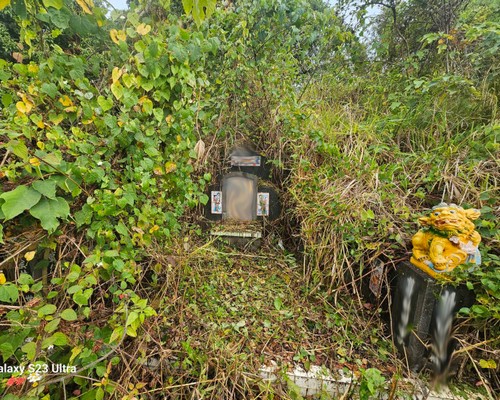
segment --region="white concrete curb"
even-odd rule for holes
[[[354,375],[349,376],[342,369],[335,375],[325,367],[316,366],[312,366],[310,371],[305,371],[301,366],[296,365],[293,370],[289,370],[285,372],[286,376],[284,380],[288,379],[296,385],[300,390],[300,396],[319,396],[326,393],[334,399],[343,395],[351,388],[359,386]],[[424,382],[406,379],[401,381],[409,387],[413,387],[413,393],[408,393],[413,400],[488,400],[479,393],[467,393],[462,396],[458,396],[452,393],[449,388],[443,387],[439,392],[431,391],[426,387]],[[271,366],[262,366],[259,370],[259,375],[264,381],[273,382],[283,380],[280,376],[280,369],[275,362],[271,362]],[[387,399],[389,395],[383,393],[376,398],[382,399]]]

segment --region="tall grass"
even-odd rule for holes
[[[298,154],[290,192],[297,205],[295,213],[300,222],[306,257],[306,274],[318,283],[323,283],[332,292],[354,281],[359,283],[374,259],[379,258],[393,264],[408,257],[410,237],[417,231],[416,219],[428,208],[442,201],[451,202],[481,208],[487,205],[498,204],[499,173],[498,122],[488,94],[464,91],[468,105],[464,112],[464,99],[447,86],[430,91],[400,89],[393,82],[371,81],[351,79],[351,83],[333,82],[326,77],[324,81],[312,86],[306,96],[312,103],[309,133],[295,142],[294,152]],[[498,244],[498,238],[491,234],[484,240],[490,248]],[[498,216],[498,207],[491,211]]]

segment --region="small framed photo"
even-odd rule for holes
[[[268,216],[269,214],[269,193],[258,193],[257,196],[257,216]]]
[[[214,214],[222,214],[222,192],[220,191],[211,191],[211,213]]]

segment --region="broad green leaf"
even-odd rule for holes
[[[97,280],[94,275],[87,275],[84,279],[84,281],[88,283],[89,285],[93,285],[92,286],[97,284]]]
[[[139,315],[135,312],[133,311],[129,313],[126,323],[126,326],[128,326],[132,324],[133,322],[139,318]]]
[[[154,86],[154,82],[153,81],[145,80],[141,82],[141,87],[148,92],[152,90]]]
[[[69,214],[70,211],[69,206],[66,200],[60,197],[53,199],[49,199],[45,198],[41,200],[38,204],[30,209],[30,214],[41,221],[42,227],[50,233],[53,233],[57,228],[59,224],[58,218],[66,218]]]
[[[6,201],[1,207],[3,214],[4,212],[5,220],[9,220],[15,217],[20,214],[25,210],[30,209],[38,203],[41,197],[40,193],[33,189],[22,185],[20,185],[15,189],[9,192],[3,193],[0,197]]]
[[[64,5],[64,0],[43,0],[43,3],[46,8],[51,7],[52,7],[58,10],[62,8]]]
[[[369,219],[374,219],[375,217],[373,210],[369,209],[366,209],[361,211],[361,218],[364,222],[365,221]]]
[[[133,326],[128,326],[126,329],[126,331],[127,335],[133,337],[137,337],[137,332],[135,327]]]
[[[43,83],[41,87],[41,92],[46,94],[53,99],[55,98],[58,92],[57,86],[53,83]]]
[[[87,15],[80,15],[72,14],[69,23],[69,25],[74,32],[80,35],[86,35],[92,32],[97,28],[92,24],[89,19]],[[70,75],[74,75],[71,73],[70,71]]]
[[[162,122],[164,117],[164,113],[162,109],[158,108],[155,108],[153,111],[154,116],[156,120],[160,123]]]
[[[425,84],[425,81],[423,80],[416,80],[412,83],[414,83],[414,87],[417,89],[421,87],[424,82]]]
[[[0,285],[0,300],[1,302],[12,303],[16,302],[18,299],[19,292],[16,286],[10,283],[6,283],[2,285]]]
[[[52,180],[38,180],[38,181],[33,182],[32,187],[41,194],[50,199],[55,199],[56,189],[56,182]]]
[[[51,22],[58,28],[62,29],[63,30],[69,27],[69,23],[71,18],[71,14],[65,10],[64,9],[60,10],[53,9],[49,9],[48,13],[50,17]]]
[[[276,297],[274,301],[274,306],[276,310],[280,311],[282,308],[283,303],[281,298],[280,297]]]
[[[67,321],[73,321],[77,319],[77,315],[75,311],[72,309],[64,309],[66,310],[62,311],[60,315],[62,319],[66,320]]]
[[[54,344],[58,346],[63,346],[67,344],[68,343],[68,339],[66,335],[64,333],[58,332],[53,335],[54,340]]]
[[[42,156],[41,157],[42,160],[52,166],[57,166],[61,164],[62,162],[62,156],[61,154],[53,153],[49,153]],[[60,179],[64,179],[66,180],[68,179],[64,177],[60,177]]]
[[[52,335],[52,336],[47,338],[43,340],[42,345],[42,349],[45,349],[52,345],[60,346],[64,346],[68,343],[68,339],[66,335],[61,332],[57,332]]]
[[[95,399],[98,400],[103,400],[104,398],[105,393],[102,387],[98,387],[96,392],[95,395]]]
[[[104,256],[107,257],[112,257],[110,258],[118,257],[120,253],[116,250],[108,250],[104,252]]]
[[[199,199],[200,203],[204,205],[208,204],[209,198],[206,194],[202,194]]]
[[[46,12],[42,12],[44,13],[37,13],[35,17],[39,20],[46,23],[50,23],[50,15]]]
[[[209,18],[213,13],[215,11],[216,5],[216,0],[205,0],[204,5],[205,14],[205,18]]]
[[[26,19],[28,18],[26,5],[25,0],[13,0],[12,5],[15,14],[22,19]]]
[[[57,309],[57,308],[55,305],[51,304],[47,304],[38,309],[38,315],[40,318],[44,316],[53,314]]]
[[[73,294],[78,292],[82,290],[84,288],[80,285],[73,285],[68,288],[67,291],[68,294]],[[73,278],[69,278],[69,275],[68,276],[68,281],[71,282],[76,281],[74,280],[78,279],[79,275],[76,276],[76,278],[74,278],[75,272],[72,272],[70,275],[73,274]]]
[[[242,320],[233,325],[233,327],[235,330],[239,332],[241,328],[242,328],[246,325],[246,321],[244,320]]]
[[[174,44],[170,46],[171,50],[175,59],[181,63],[183,63],[187,60],[188,56],[188,54],[184,47],[185,46],[183,46],[179,44]]]
[[[98,103],[101,108],[104,112],[110,110],[113,106],[113,101],[102,96],[99,96],[97,100]]]
[[[45,126],[42,116],[38,114],[31,114],[30,117],[30,119],[38,128],[43,129]]]
[[[28,157],[28,150],[24,142],[22,141],[17,140],[13,140],[8,143],[8,144],[7,148],[22,160],[26,161]]]
[[[2,344],[6,344],[10,345],[2,350],[4,360],[5,360],[11,357],[17,349],[21,347],[24,342],[26,338],[30,333],[30,329],[24,329],[16,333],[12,333],[8,336],[8,340],[7,340]],[[5,336],[0,338],[1,339],[7,338]],[[8,351],[8,347],[10,347],[10,351]]]
[[[26,355],[29,360],[32,361],[34,360],[36,353],[37,344],[33,341],[31,341],[22,346],[21,349]]]
[[[149,99],[145,99],[142,104],[142,108],[143,112],[148,113],[146,114],[151,115],[153,110],[153,104],[151,100]]]
[[[182,4],[185,12],[186,14],[190,14],[193,7],[193,0],[182,0]]]
[[[11,343],[7,342],[3,342],[5,343],[0,344],[0,353],[5,361],[6,360],[15,352],[13,351],[15,351]]]
[[[34,280],[32,276],[28,274],[24,273],[21,273],[17,281],[19,283],[17,284],[26,285],[30,285],[34,283]]]
[[[60,318],[57,318],[53,320],[49,322],[48,322],[44,329],[45,332],[50,333],[54,332],[58,327],[60,322]]]
[[[111,90],[116,99],[120,99],[123,95],[123,87],[119,81],[115,81],[111,86]]]
[[[83,306],[88,304],[88,299],[83,293],[79,292],[78,292],[73,295],[73,299],[75,303],[81,306]]]
[[[120,221],[115,227],[115,230],[120,234],[123,236],[128,237],[129,235],[129,233],[127,228],[124,223]]]
[[[31,286],[31,292],[36,293],[43,289],[43,282],[41,281],[39,281]]]
[[[74,213],[76,224],[78,228],[85,224],[90,224],[92,220],[93,211],[91,207],[87,204],[85,204],[80,211]]]
[[[192,13],[193,18],[197,26],[200,26],[202,22],[212,14],[215,10],[216,0],[183,0],[183,5],[185,10],[188,15],[190,13],[186,10],[189,9]]]
[[[121,338],[123,335],[124,328],[122,326],[118,326],[120,327],[115,328],[112,333],[110,337],[109,343],[112,343]]]
[[[13,98],[12,94],[8,93],[4,93],[6,94],[3,94],[1,100],[4,107],[8,107],[11,103],[12,105]]]
[[[135,83],[135,79],[134,76],[126,73],[122,75],[122,80],[126,87],[129,88]]]
[[[123,70],[121,68],[115,67],[114,67],[112,71],[112,81],[115,82],[119,80],[123,73]]]

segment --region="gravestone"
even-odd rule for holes
[[[205,217],[211,221],[220,223],[214,224],[210,234],[223,238],[231,243],[239,245],[246,245],[251,242],[258,247],[262,234],[262,223],[266,220],[273,220],[279,217],[281,210],[278,193],[273,187],[270,178],[270,171],[266,157],[246,147],[239,147],[232,150],[229,157],[229,167],[228,172],[219,176],[216,183],[209,186],[209,201],[204,210]]]
[[[472,292],[463,285],[455,287],[450,284],[445,285],[408,262],[401,262],[398,267],[398,281],[393,299],[392,318],[392,327],[395,345],[406,360],[410,369],[416,371],[420,370],[430,361],[434,368],[439,372],[448,365],[452,350],[451,333],[454,316],[462,307],[469,307],[473,304],[474,298]]]
[[[429,360],[436,372],[441,374],[448,368],[453,350],[452,329],[456,312],[463,307],[470,307],[473,303],[473,294],[465,285],[454,286],[449,282],[454,269],[461,264],[470,264],[474,268],[480,267],[481,259],[478,248],[481,238],[476,231],[472,221],[478,218],[480,214],[476,209],[465,209],[454,204],[441,203],[433,208],[428,215],[418,219],[422,227],[412,238],[413,249],[410,262],[403,262],[398,265],[398,278],[392,308],[392,326],[395,345],[404,356],[411,370],[421,370]]]

